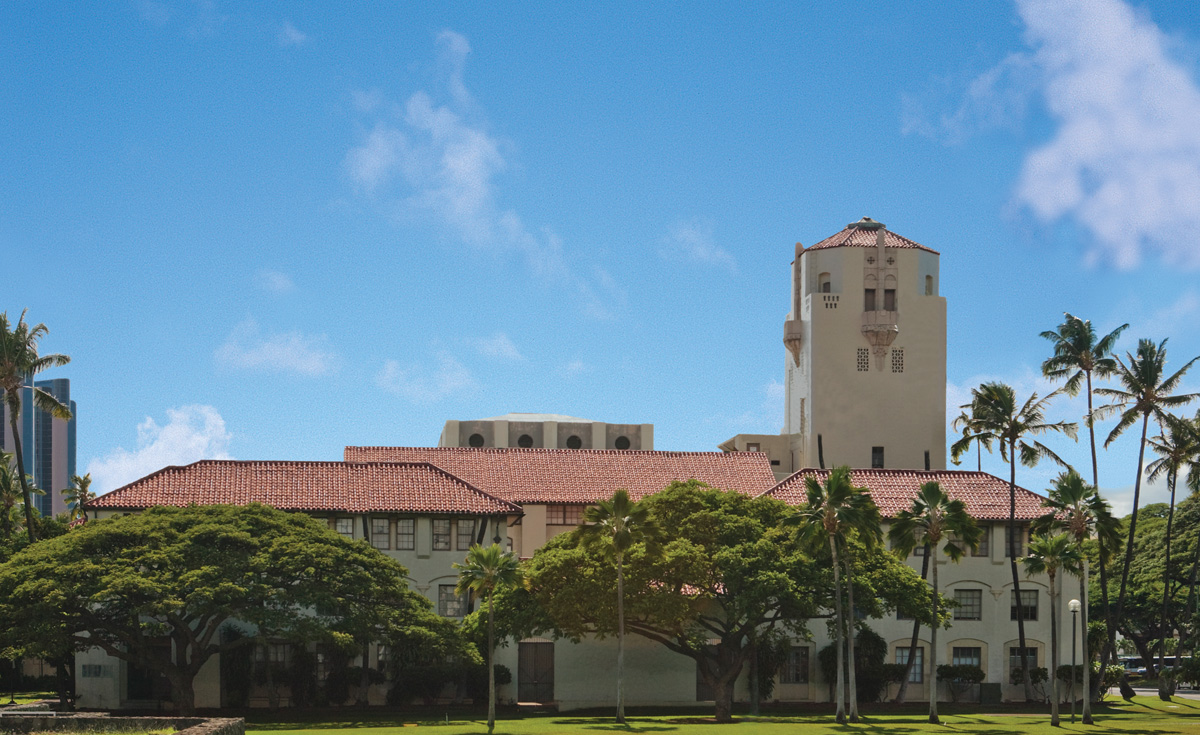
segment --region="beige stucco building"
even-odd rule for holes
[[[653,450],[653,424],[614,424],[558,414],[530,413],[511,413],[501,416],[475,420],[450,420],[445,423],[438,443],[438,447],[470,447],[474,448],[495,447],[583,449]]]

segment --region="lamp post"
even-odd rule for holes
[[[1078,614],[1081,608],[1081,602],[1077,599],[1071,599],[1068,604],[1069,609],[1072,615],[1072,632],[1071,637],[1072,645],[1070,686],[1071,708],[1071,724],[1075,723],[1076,699],[1074,692],[1076,673],[1075,669],[1076,663],[1076,623]],[[1089,694],[1085,692],[1085,697]]]

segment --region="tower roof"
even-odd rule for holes
[[[936,254],[941,254],[936,251],[886,229],[885,225],[870,218],[865,217],[857,222],[849,224],[841,231],[805,249],[805,251],[841,247],[855,247],[872,248],[877,246],[876,233],[880,230],[884,230],[885,248],[917,249]]]

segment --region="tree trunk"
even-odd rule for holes
[[[846,724],[845,702],[844,635],[844,625],[840,576],[839,569],[840,565],[836,542],[834,535],[829,534],[829,543],[831,551],[834,580],[836,647],[836,680],[835,684],[836,712],[835,720],[839,724]]]
[[[733,682],[719,675],[713,677],[713,682],[715,706],[715,722],[720,723],[732,723],[732,704]]]
[[[852,576],[852,570],[850,562],[850,556],[848,552],[844,561],[846,572],[845,584],[847,592],[847,655],[848,679],[849,721],[855,723],[859,722],[856,676],[855,634],[856,628]]]
[[[364,707],[369,706],[369,689],[370,685],[369,668],[369,641],[364,639],[361,643],[362,653],[362,664],[360,674],[358,705]]]
[[[26,519],[27,535],[31,544],[36,541],[36,537],[32,509],[32,494],[29,486],[23,459],[23,451],[21,445],[21,439],[18,432],[17,416],[20,410],[19,400],[9,399],[10,422],[13,438],[19,479],[22,487],[24,503],[24,514]]]
[[[189,672],[182,672],[175,670],[166,675],[170,685],[170,692],[176,715],[186,716],[195,714],[194,674]]]
[[[264,643],[264,654],[266,683],[268,698],[268,706],[270,710],[274,711],[279,708],[279,699],[278,687],[275,681],[274,673],[275,675],[274,667],[271,657],[270,643]],[[297,704],[293,701],[293,705]]]
[[[1111,661],[1116,655],[1116,627],[1113,606],[1110,604],[1108,566],[1105,560],[1107,552],[1103,538],[1098,536],[1098,543],[1100,575],[1101,598],[1105,613],[1106,631],[1105,643],[1100,656],[1101,671],[1096,683],[1093,695],[1094,700],[1099,700],[1099,689],[1103,684],[1105,670]]]
[[[936,556],[931,562],[932,572],[931,605],[932,615],[930,657],[929,696],[929,722],[933,724],[940,724],[938,712],[938,683],[936,675],[937,667],[938,598],[938,572]],[[936,554],[936,546],[930,547],[930,552]]]
[[[618,614],[617,649],[617,706],[616,723],[625,725],[624,696],[623,684],[624,654],[623,573],[623,554],[617,553],[617,610]]]
[[[1091,702],[1091,685],[1090,681],[1091,671],[1091,656],[1088,631],[1089,621],[1089,559],[1085,554],[1082,561],[1083,567],[1083,573],[1080,583],[1081,617],[1082,627],[1082,658],[1083,662],[1082,677],[1082,692],[1083,696],[1082,713],[1082,724],[1093,724]],[[1103,681],[1103,670],[1099,679]],[[1074,672],[1072,672],[1072,682],[1074,678]]]
[[[750,641],[749,648],[750,652],[748,677],[749,681],[750,697],[750,715],[756,717],[760,715],[760,677],[757,642],[757,633],[750,634]]]
[[[1057,728],[1060,724],[1059,712],[1058,667],[1059,648],[1058,643],[1058,597],[1056,583],[1056,574],[1050,573],[1050,592],[1051,642],[1049,680],[1050,686],[1051,712],[1051,725]]]
[[[1143,468],[1145,443],[1148,425],[1149,412],[1144,415],[1138,458],[1137,473],[1135,480],[1133,502],[1124,561],[1115,614],[1115,623],[1119,625],[1123,615],[1123,606],[1126,595],[1128,578],[1133,556],[1135,535],[1140,498],[1140,490]],[[1126,675],[1122,675],[1121,682],[1122,696],[1128,699],[1132,697],[1134,693]]]
[[[1162,674],[1165,665],[1166,645],[1166,639],[1173,631],[1168,618],[1168,604],[1170,583],[1171,539],[1175,501],[1177,470],[1171,470],[1168,475],[1168,481],[1170,496],[1169,512],[1166,531],[1164,573],[1163,582],[1164,586],[1161,609],[1159,656],[1159,698],[1164,701],[1170,701],[1172,692],[1170,684]],[[1176,661],[1180,660],[1177,655]],[[1181,654],[1181,650],[1176,653]]]
[[[1103,538],[1097,534],[1102,604],[1104,608],[1106,627],[1106,643],[1099,654],[1100,670],[1094,691],[1086,684],[1090,670],[1090,661],[1087,657],[1088,625],[1089,616],[1088,603],[1090,589],[1086,580],[1084,584],[1085,590],[1081,598],[1083,605],[1083,647],[1085,651],[1085,660],[1089,664],[1085,669],[1083,724],[1092,724],[1091,711],[1091,702],[1098,699],[1099,689],[1105,679],[1104,674],[1110,652],[1115,651],[1115,623],[1109,601],[1107,567],[1105,560],[1105,548]],[[1093,398],[1092,375],[1090,370],[1085,370],[1088,407],[1087,422],[1093,474],[1093,486],[1099,494],[1098,466],[1093,415]],[[1085,555],[1084,561],[1086,577],[1088,560]]]
[[[487,659],[488,673],[488,734],[490,735],[494,732],[496,699],[494,655],[494,608],[493,604],[494,590],[491,590],[488,597],[488,655]]]
[[[1011,575],[1017,611],[1018,639],[1021,666],[1023,673],[1023,684],[1025,701],[1033,701],[1032,678],[1028,660],[1024,621],[1025,613],[1021,598],[1020,582],[1017,565],[1017,554],[1018,546],[1023,544],[1023,539],[1019,539],[1016,532],[1015,509],[1015,438],[1010,440],[1009,462],[1010,466],[1010,507],[1007,544],[1009,553]]]
[[[901,705],[905,702],[911,671],[915,661],[916,652],[919,642],[919,631],[920,625],[919,618],[914,618],[909,654],[908,663],[894,702]],[[926,581],[928,574],[930,553],[928,544],[925,544],[922,566],[921,579]]]

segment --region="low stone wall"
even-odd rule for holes
[[[245,735],[245,721],[241,718],[161,717],[114,717],[101,713],[85,713],[50,716],[34,712],[0,715],[0,733],[62,732],[81,733],[131,733],[166,730],[174,730],[176,735]]]

